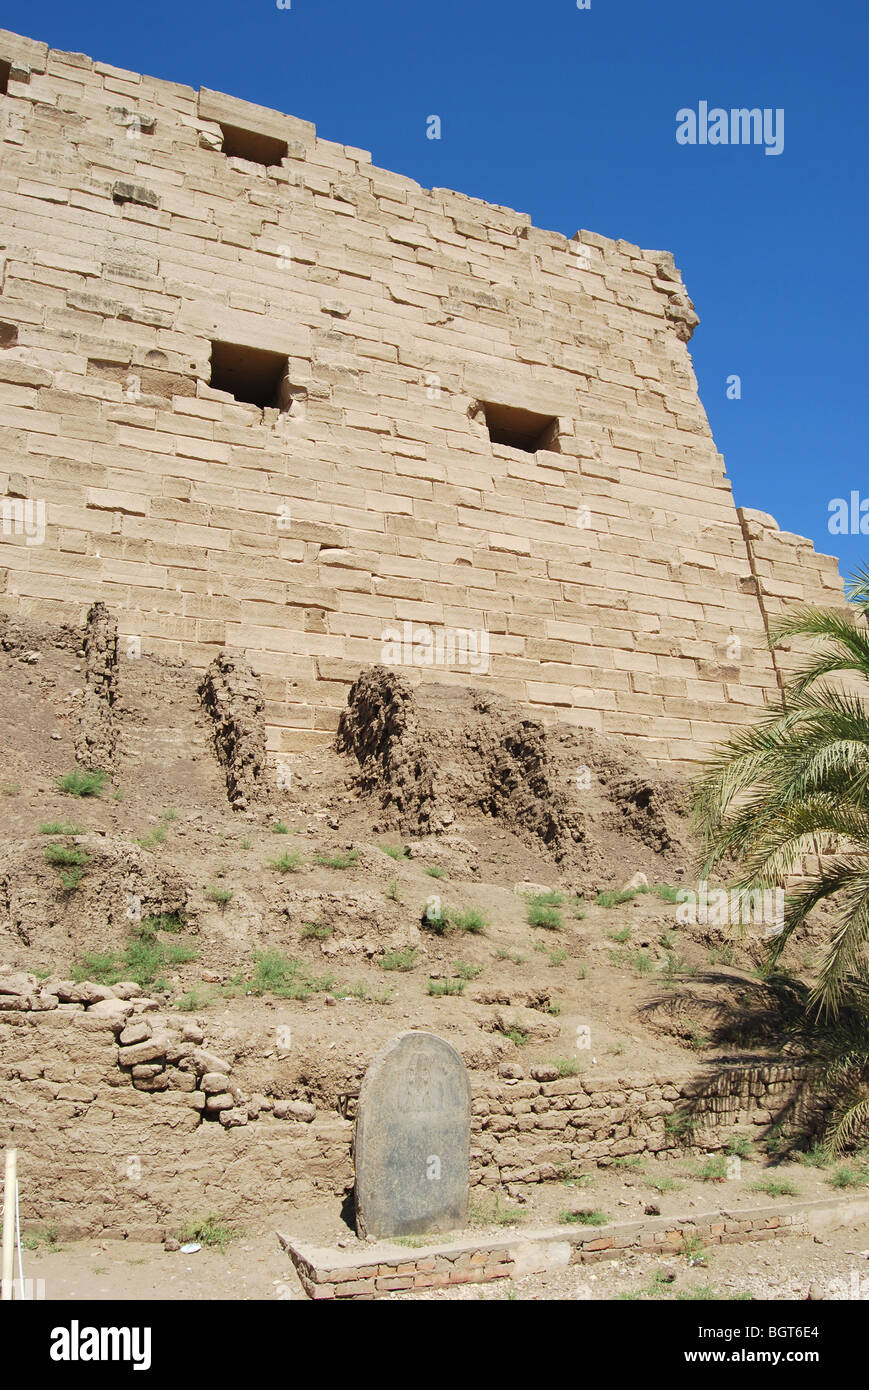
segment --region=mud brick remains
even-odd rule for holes
[[[698,320],[670,254],[580,231],[572,239],[532,226],[527,215],[379,170],[365,151],[319,139],[312,124],[216,92],[163,82],[0,31],[0,502],[0,604],[7,613],[79,623],[96,600],[120,615],[120,638],[139,638],[142,651],[184,657],[203,670],[225,646],[263,675],[270,756],[331,741],[350,681],[380,658],[385,631],[408,623],[442,637],[464,629],[488,641],[488,671],[472,676],[459,653],[448,669],[411,668],[415,678],[480,683],[552,717],[641,740],[648,757],[688,764],[778,689],[766,631],[786,601],[842,602],[836,563],[761,513],[737,509],[699,397],[687,343]]]

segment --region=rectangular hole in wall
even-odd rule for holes
[[[8,90],[8,84],[11,72],[11,64],[9,61],[0,59],[0,94],[7,94]]]
[[[482,405],[491,442],[532,453],[543,449],[558,452],[558,431],[559,423],[556,417],[540,414],[521,408],[483,402]]]
[[[275,138],[221,123],[220,127],[223,135],[222,152],[228,156],[236,157],[266,166],[279,165],[289,152],[287,142]]]
[[[288,357],[276,352],[221,342],[212,342],[210,385],[214,388],[229,393],[238,401],[253,404],[262,408],[273,407],[284,410],[288,408],[287,391]]]

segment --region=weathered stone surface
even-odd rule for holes
[[[446,1041],[426,1032],[407,1032],[392,1040],[370,1063],[361,1087],[354,1140],[357,1222],[361,1234],[384,1237],[450,1230],[462,1226],[466,1220],[469,1187],[470,1085],[465,1065],[459,1053]]]

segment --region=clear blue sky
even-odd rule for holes
[[[299,0],[283,11],[274,0],[122,3],[4,0],[0,25],[64,48],[167,79],[216,88],[314,121],[322,137],[369,149],[376,163],[432,186],[445,186],[529,213],[535,224],[571,235],[580,227],[674,253],[702,321],[690,345],[703,399],[739,503],[775,513],[782,528],[812,537],[819,549],[839,556],[843,572],[869,557],[869,536],[833,536],[828,531],[828,501],[856,490],[867,500],[867,284],[869,280],[866,79],[869,27],[865,0],[728,0],[592,0],[588,11],[569,0]],[[784,151],[775,157],[757,146],[679,146],[675,139],[677,109],[714,106],[784,108]],[[442,140],[426,139],[426,116],[441,116]],[[740,375],[742,399],[725,399],[728,375]]]

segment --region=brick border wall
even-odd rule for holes
[[[305,1292],[313,1299],[369,1298],[393,1292],[493,1281],[624,1257],[628,1254],[677,1254],[687,1237],[698,1237],[707,1245],[751,1242],[834,1227],[869,1223],[869,1198],[843,1198],[782,1203],[774,1207],[710,1213],[701,1217],[663,1217],[596,1228],[559,1227],[495,1239],[484,1238],[452,1244],[432,1244],[411,1257],[395,1244],[380,1242],[358,1252],[317,1249],[277,1233],[295,1267]]]

